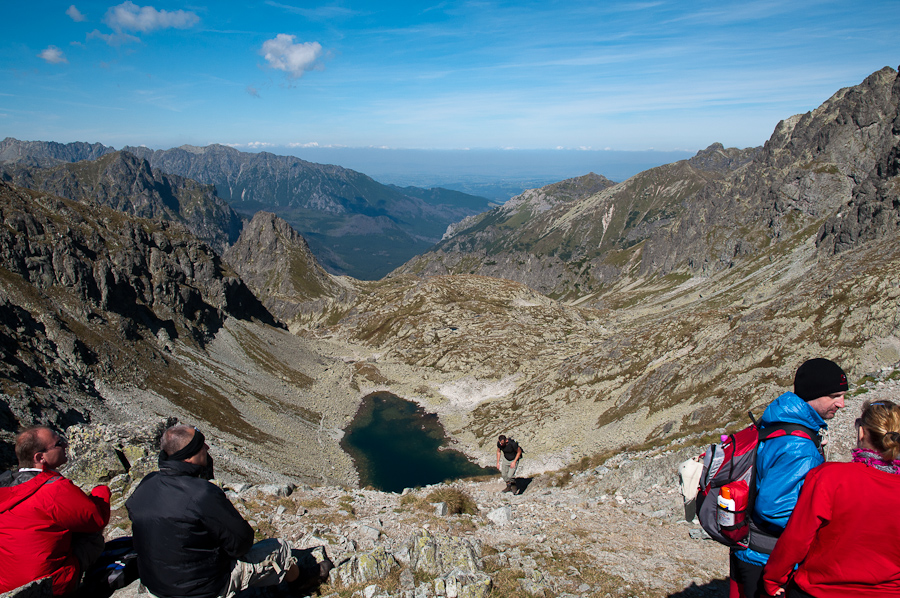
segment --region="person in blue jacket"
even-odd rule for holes
[[[771,438],[760,443],[757,450],[755,479],[756,495],[751,517],[749,547],[742,550],[733,550],[730,558],[731,580],[730,598],[754,598],[763,596],[762,576],[766,563],[796,504],[806,475],[809,471],[825,461],[814,441],[799,435],[786,435]],[[777,423],[797,424],[808,428],[813,435],[827,429],[827,420],[832,419],[840,408],[844,408],[844,397],[848,389],[847,375],[835,362],[822,358],[816,358],[804,362],[797,370],[794,381],[794,392],[786,392],[774,400],[766,409],[760,421],[762,429]]]

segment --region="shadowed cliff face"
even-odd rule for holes
[[[236,243],[227,249],[223,257],[236,271],[269,311],[282,321],[289,324],[304,320],[304,316],[316,316],[327,309],[329,304],[351,292],[349,283],[342,283],[323,269],[313,255],[305,239],[286,222],[269,212],[259,211],[244,229]]]
[[[183,223],[197,238],[207,242],[220,253],[230,244],[236,241],[242,227],[241,220],[225,201],[218,197],[213,186],[200,184],[192,180],[151,169],[149,163],[126,152],[108,153],[96,160],[57,165],[43,169],[13,164],[4,167],[5,179],[17,186],[29,188],[80,201],[92,200],[120,211],[139,217]]]
[[[173,341],[201,348],[214,337],[228,317],[276,322],[234,273],[227,270],[212,249],[177,225],[135,218],[86,200],[79,202],[16,187],[0,181],[0,348],[0,379],[2,391],[12,396],[6,405],[22,426],[37,421],[69,424],[86,419],[101,406],[94,382],[98,380],[145,386],[172,373],[169,354]]]

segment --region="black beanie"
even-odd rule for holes
[[[848,390],[848,382],[845,372],[833,361],[823,358],[814,358],[803,363],[797,370],[794,381],[794,393],[805,401],[810,401],[820,397]]]

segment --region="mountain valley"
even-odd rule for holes
[[[594,173],[526,192],[497,208],[465,218],[459,210],[440,243],[378,281],[329,274],[315,246],[274,211],[258,211],[233,240],[232,215],[210,188],[168,173],[167,159],[193,176],[233,158],[235,172],[207,172],[207,181],[254,202],[260,199],[240,178],[293,161],[260,154],[254,160],[223,146],[131,154],[90,146],[35,146],[56,153],[46,157],[25,142],[3,141],[2,236],[3,445],[6,460],[15,426],[43,419],[60,425],[171,416],[201,423],[230,455],[231,471],[352,485],[358,480],[339,439],[364,395],[386,390],[439,415],[452,445],[483,465],[491,465],[495,435],[508,432],[528,448],[528,473],[557,469],[587,456],[649,446],[745,423],[747,409],[759,410],[788,385],[798,362],[821,354],[842,363],[854,382],[900,362],[900,192],[900,79],[887,67],[808,113],[783,120],[764,147],[740,150],[715,144],[688,160],[652,169],[618,184]],[[324,191],[310,191],[302,210],[317,205],[327,214],[349,207]],[[445,199],[417,192],[405,205],[422,218]],[[97,154],[95,161],[66,164],[76,151]],[[260,175],[275,198],[287,185]],[[358,172],[346,180],[370,185]]]

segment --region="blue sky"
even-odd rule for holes
[[[156,148],[222,143],[245,149],[321,146],[413,148],[697,150],[717,141],[740,148],[764,143],[780,119],[815,108],[841,87],[857,84],[880,67],[900,65],[900,1],[681,1],[615,2],[600,1],[344,2],[317,3],[286,0],[259,2],[77,2],[4,2],[0,36],[0,135],[35,140],[99,142],[116,147],[141,144]]]

